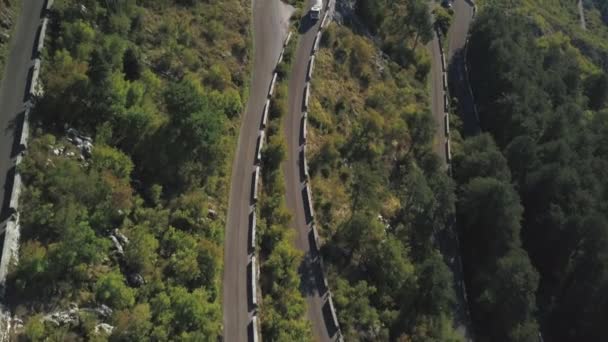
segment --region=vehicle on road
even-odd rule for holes
[[[322,0],[315,0],[315,1],[309,12],[310,14],[311,19],[316,20],[320,19],[320,16],[322,8],[323,3]]]

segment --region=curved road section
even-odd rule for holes
[[[253,8],[253,24],[254,58],[252,81],[249,99],[242,120],[237,148],[232,166],[231,186],[225,236],[223,290],[223,319],[224,341],[236,342],[253,340],[251,322],[254,311],[248,291],[250,278],[248,272],[248,266],[250,262],[248,243],[249,215],[254,208],[251,196],[252,175],[254,171],[255,149],[261,122],[263,109],[267,97],[272,74],[283,46],[283,42],[288,30],[291,7],[285,5],[278,0],[254,0],[252,4]]]
[[[465,135],[476,134],[479,130],[474,108],[472,95],[466,74],[465,59],[465,47],[467,43],[468,30],[474,15],[474,9],[473,4],[462,0],[456,0],[453,5],[454,13],[453,22],[448,33],[447,42],[449,48],[444,52],[436,35],[428,47],[432,55],[431,86],[431,108],[437,127],[434,150],[447,167],[449,162],[448,147],[449,133],[449,119],[446,114],[450,105],[451,99],[446,97],[448,93],[457,98],[459,105],[458,112],[463,114]],[[444,229],[438,238],[442,254],[452,272],[457,300],[454,316],[456,328],[466,341],[472,341],[472,328],[468,308],[462,264],[460,260],[459,244],[457,236],[452,229]]]
[[[468,39],[468,31],[474,16],[474,6],[472,2],[461,0],[454,1],[454,19],[448,35],[448,41],[449,47],[446,57],[448,60],[448,76],[451,84],[450,91],[451,96],[457,98],[459,106],[458,109],[461,114],[463,120],[465,137],[477,134],[480,132],[479,124],[475,109],[472,91],[468,81],[466,62],[466,46]]]
[[[287,142],[287,158],[284,164],[288,208],[293,215],[291,226],[297,231],[295,244],[298,249],[304,252],[304,259],[300,267],[301,285],[301,290],[307,302],[307,314],[312,326],[315,341],[331,341],[339,339],[339,333],[332,320],[327,287],[324,283],[321,263],[318,251],[316,250],[312,230],[312,213],[308,212],[304,200],[310,195],[306,193],[306,182],[302,166],[305,151],[301,131],[305,101],[305,90],[307,83],[309,61],[313,51],[313,46],[321,23],[321,19],[315,21],[311,20],[309,15],[305,15],[302,20],[300,27],[300,35],[289,83],[288,112],[285,123],[285,134]],[[320,18],[324,17],[325,13],[321,13]]]

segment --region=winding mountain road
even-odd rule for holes
[[[25,107],[25,97],[28,80],[28,74],[33,64],[33,49],[41,18],[42,10],[45,0],[28,0],[22,2],[22,8],[12,37],[0,88],[0,182],[3,196],[0,196],[0,207],[2,211],[0,222],[6,220],[8,202],[12,185],[12,174],[16,155],[15,150],[19,137],[16,133],[15,128],[20,127]]]
[[[10,213],[8,208],[12,189],[15,162],[20,137],[19,133],[24,117],[26,94],[28,87],[28,76],[33,63],[34,45],[41,20],[42,9],[46,0],[28,0],[21,3],[21,11],[12,36],[2,80],[0,87],[0,182],[2,189],[0,200],[0,228],[4,230],[4,226]],[[0,234],[0,245],[8,250],[17,250],[18,233],[17,229],[8,229],[6,233]],[[10,312],[2,305],[0,309],[0,341],[8,341],[10,328]],[[6,268],[4,268],[0,278],[4,281]],[[5,286],[3,282],[0,286]]]
[[[248,266],[250,259],[248,247],[249,216],[254,207],[251,201],[251,187],[255,150],[262,114],[273,72],[289,28],[289,18],[292,12],[292,7],[283,4],[280,0],[253,0],[253,39],[254,49],[253,72],[249,99],[242,120],[237,148],[232,166],[231,185],[225,237],[223,286],[223,318],[224,340],[230,342],[239,342],[253,339],[249,326],[254,312],[248,292]]]
[[[468,82],[465,55],[465,46],[467,43],[468,32],[474,16],[473,4],[467,0],[456,0],[454,3],[454,18],[448,34],[448,48],[446,57],[448,65],[448,75],[450,87],[450,97],[458,99],[458,106],[457,111],[461,114],[465,136],[477,135],[480,131],[479,121],[476,114],[472,91]]]
[[[463,0],[455,0],[453,4],[454,14],[453,21],[447,36],[448,49],[445,53],[445,61],[442,61],[440,42],[437,36],[429,43],[428,48],[432,56],[431,83],[431,109],[437,126],[434,150],[447,168],[448,160],[446,145],[447,135],[445,113],[444,84],[444,62],[449,82],[450,94],[458,99],[458,112],[463,114],[466,135],[476,134],[479,130],[474,108],[474,104],[466,73],[464,53],[469,28],[474,16],[473,5]],[[438,238],[441,250],[448,265],[452,271],[457,301],[454,314],[456,328],[466,341],[472,341],[472,328],[469,315],[463,271],[460,255],[458,238],[452,228],[442,230]]]
[[[313,21],[308,16],[304,16],[300,26],[300,35],[292,70],[290,75],[288,101],[288,114],[285,120],[285,134],[287,141],[287,157],[283,167],[285,172],[287,206],[293,216],[291,225],[297,233],[295,243],[296,247],[304,253],[304,259],[300,267],[301,282],[301,290],[306,300],[307,306],[307,315],[312,325],[314,340],[324,342],[338,339],[338,334],[331,324],[325,323],[330,321],[328,306],[326,299],[327,291],[323,283],[323,276],[319,256],[311,240],[311,221],[306,212],[303,196],[306,186],[301,166],[303,154],[303,143],[301,139],[301,129],[305,88],[307,81],[308,66],[315,39],[321,20]],[[304,13],[308,13],[309,5]]]

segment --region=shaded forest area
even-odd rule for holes
[[[538,324],[547,341],[597,341],[608,336],[608,225],[606,214],[608,202],[608,147],[608,77],[601,67],[592,66],[564,33],[543,31],[529,17],[488,6],[482,11],[472,27],[468,56],[471,82],[479,110],[481,129],[487,133],[467,140],[455,157],[454,167],[458,188],[457,212],[460,225],[471,309],[479,339],[483,341],[537,341]]]

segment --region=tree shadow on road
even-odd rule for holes
[[[0,208],[0,222],[3,222],[9,218],[14,212],[9,208],[10,200],[12,193],[12,189],[14,181],[15,171],[16,173],[16,167],[12,166],[8,171],[6,175],[6,180],[4,184],[4,188],[1,189],[3,198],[2,204],[2,208]]]
[[[308,13],[304,15],[301,18],[299,26],[299,33],[301,34],[305,34],[317,24],[319,20],[312,19]]]

